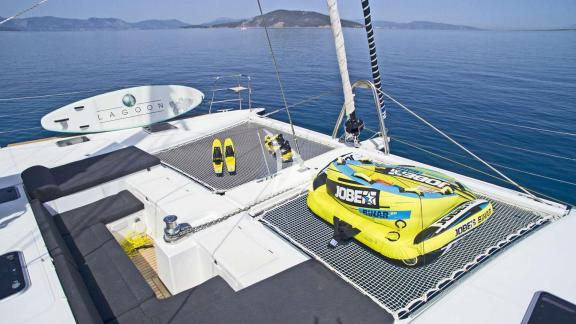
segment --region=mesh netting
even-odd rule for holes
[[[294,151],[296,146],[290,134],[254,123],[246,122],[220,132],[156,154],[163,162],[175,168],[201,183],[214,190],[222,191],[231,189],[245,183],[272,175],[277,171],[277,160],[265,150],[263,143],[265,135],[283,133],[284,137],[289,140]],[[217,177],[213,169],[211,153],[213,139],[218,138],[223,142],[228,136],[233,140],[236,152],[236,175],[230,175],[224,171],[224,177]],[[304,160],[309,159],[324,153],[332,149],[331,147],[316,143],[302,138],[298,138],[298,143],[301,150],[300,154]],[[282,169],[291,166],[293,162],[282,163]]]
[[[362,291],[368,295],[397,318],[405,318],[427,301],[435,296],[461,276],[513,241],[545,223],[548,219],[529,211],[493,200],[494,213],[486,222],[464,238],[457,246],[431,264],[415,268],[402,267],[391,263],[361,244],[354,241],[331,250],[326,246],[333,234],[332,227],[310,212],[306,203],[306,195],[303,195],[266,213],[263,217],[262,221],[330,267]]]

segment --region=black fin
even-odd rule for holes
[[[334,234],[332,239],[327,246],[330,248],[334,248],[341,244],[346,243],[349,241],[361,231],[353,227],[349,224],[345,222],[334,216],[333,220],[334,230]]]

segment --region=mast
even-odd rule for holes
[[[347,120],[345,125],[346,139],[353,140],[355,145],[359,145],[359,135],[364,127],[364,123],[356,117],[354,101],[354,96],[351,85],[348,70],[345,46],[340,17],[337,5],[337,0],[327,0],[327,4],[329,8],[329,12],[332,30],[334,38],[338,62],[342,83],[344,95],[344,104]]]

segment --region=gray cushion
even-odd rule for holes
[[[174,319],[179,312],[184,310],[193,311],[206,306],[217,307],[221,301],[227,298],[233,297],[235,293],[233,289],[220,277],[215,277],[196,287],[192,288],[166,299],[152,299],[145,302],[140,306],[148,318],[153,318],[157,324],[172,323],[192,323],[189,321],[174,321]]]
[[[100,223],[97,223],[78,233],[74,237],[67,235],[63,237],[71,252],[77,264],[85,264],[85,257],[102,246],[109,241],[115,240],[113,236],[104,224]]]
[[[64,256],[68,261],[73,262],[72,254],[62,237],[55,223],[55,219],[39,200],[32,200],[30,203],[31,208],[35,217],[49,254],[53,257],[60,255]]]
[[[37,199],[43,202],[51,200],[90,188],[98,185],[151,167],[160,164],[159,158],[145,152],[134,146],[130,146],[116,151],[84,159],[50,169],[42,166],[34,166],[22,172],[22,178],[26,191],[32,198]]]
[[[104,323],[90,296],[90,295],[81,275],[80,274],[77,269],[62,256],[55,256],[54,261],[55,269],[61,283],[69,304],[70,304],[72,312],[77,323],[88,324],[99,324]]]
[[[85,257],[85,264],[80,267],[80,271],[95,303],[104,321],[111,320],[125,313],[151,298],[155,298],[154,293],[137,269],[116,241],[109,241],[102,246]]]
[[[32,166],[22,172],[21,176],[26,190],[32,199],[37,199],[44,202],[54,199],[53,197],[59,197],[63,195],[49,168],[42,166]]]
[[[313,260],[309,260],[261,282],[237,292],[229,298],[225,298],[217,303],[198,307],[194,304],[196,300],[190,300],[174,318],[172,323],[328,323],[393,323],[393,317],[368,298],[318,262]]]
[[[142,310],[141,308],[137,307],[107,322],[107,324],[162,324],[162,322],[158,321],[154,316],[152,317],[147,316]]]
[[[83,231],[94,224],[101,223],[109,223],[144,209],[143,203],[128,191],[124,190],[115,195],[104,198],[92,203],[60,214],[55,216],[55,220],[62,235],[69,235],[73,236]]]

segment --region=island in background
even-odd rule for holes
[[[0,26],[0,31],[28,31],[32,32],[61,31],[85,31],[108,30],[149,30],[172,29],[219,28],[261,28],[265,27],[274,28],[328,28],[330,24],[329,16],[318,12],[289,10],[276,10],[265,14],[246,19],[220,18],[201,24],[194,25],[176,19],[164,20],[146,20],[132,23],[116,18],[100,18],[78,19],[53,17],[49,16],[14,19]],[[470,26],[424,21],[416,21],[405,23],[377,20],[372,22],[375,28],[386,29],[411,30],[459,30],[474,31],[483,29]],[[341,21],[343,28],[364,28],[362,20],[343,20]],[[576,30],[576,24],[565,28],[545,29],[523,29],[527,31],[537,31]],[[0,16],[0,21],[5,19]]]

